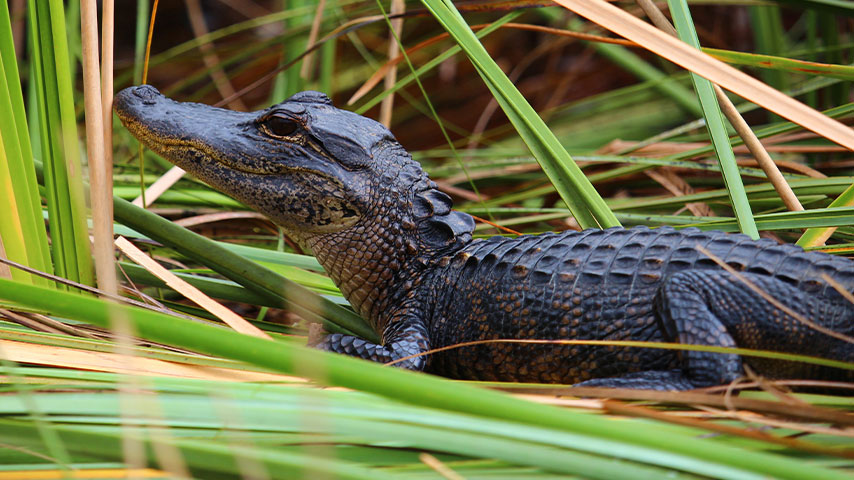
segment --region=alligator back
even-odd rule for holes
[[[763,277],[772,277],[819,301],[812,321],[838,331],[852,334],[852,306],[821,277],[826,273],[850,292],[854,289],[854,261],[817,252],[805,252],[795,245],[781,245],[766,239],[755,241],[746,236],[687,229],[633,227],[508,238],[497,237],[474,242],[452,257],[446,257],[431,273],[422,295],[435,300],[429,310],[432,348],[473,341],[495,339],[538,339],[672,341],[663,328],[654,304],[664,282],[678,272],[722,269],[697,247],[701,247],[739,271]],[[662,370],[678,367],[678,355],[668,350],[566,345],[561,346],[500,343],[450,350],[433,356],[428,365],[428,370],[458,378],[572,383],[593,378],[613,376],[635,371]],[[776,332],[761,332],[744,347],[774,349],[775,345],[763,344],[763,337],[772,338]],[[843,356],[851,357],[850,347]]]

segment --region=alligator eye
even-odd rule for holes
[[[264,121],[266,128],[270,134],[279,137],[285,137],[294,133],[298,127],[297,123],[290,119],[282,116],[272,116]]]

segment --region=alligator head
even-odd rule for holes
[[[410,269],[429,263],[432,258],[460,248],[470,241],[474,223],[469,215],[451,210],[451,199],[440,191],[382,124],[353,113],[335,108],[323,93],[305,91],[265,110],[253,112],[230,111],[201,104],[178,102],[167,98],[149,85],[128,88],[116,94],[114,108],[125,127],[147,147],[210,185],[269,217],[299,243],[312,250],[357,310],[369,318],[376,315],[384,289],[393,288]]]

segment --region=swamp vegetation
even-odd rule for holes
[[[854,3],[840,0],[645,0],[471,1],[271,0],[248,2],[187,0],[153,5],[147,0],[101,1],[100,23],[95,1],[13,0],[0,8],[0,256],[0,393],[0,478],[342,478],[377,479],[656,478],[849,478],[854,472],[854,385],[824,385],[826,393],[791,393],[792,382],[748,378],[727,388],[681,393],[583,389],[558,386],[456,382],[306,349],[311,324],[376,339],[376,334],[351,310],[309,252],[301,251],[271,223],[140,148],[109,111],[113,90],[148,82],[170,97],[246,110],[266,107],[304,89],[321,90],[343,107],[385,122],[460,209],[478,217],[477,235],[508,235],[616,225],[691,226],[766,236],[839,255],[854,255],[854,140],[851,83],[854,78]],[[799,357],[851,370],[854,364]],[[780,353],[743,352],[789,358]]]

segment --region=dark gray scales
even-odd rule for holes
[[[854,307],[822,277],[825,273],[849,292],[854,291],[854,261],[821,253],[806,253],[798,247],[717,232],[636,227],[472,241],[474,221],[468,214],[452,210],[451,198],[441,192],[386,128],[374,121],[334,107],[322,93],[306,92],[259,112],[237,112],[170,100],[150,86],[126,88],[116,96],[115,110],[128,129],[153,151],[275,221],[299,244],[312,251],[353,307],[383,336],[381,346],[344,335],[330,335],[318,346],[331,351],[462,379],[563,383],[638,388],[681,389],[727,383],[744,374],[744,363],[764,376],[854,381],[852,370],[821,368],[805,364],[710,353],[610,346],[492,343],[421,355],[432,349],[483,340],[594,340],[674,342],[779,351],[854,362],[854,344],[814,329],[768,302],[697,249],[701,247],[725,262],[796,314],[844,336],[854,336]]]
[[[854,265],[846,259],[802,251],[798,246],[781,245],[769,240],[753,241],[746,236],[688,230],[636,228],[586,232],[478,240],[452,257],[447,266],[431,270],[419,296],[441,300],[424,308],[433,348],[468,341],[499,338],[665,341],[774,350],[852,360],[852,344],[823,334],[782,313],[699,251],[698,246],[746,274],[753,283],[808,319],[846,335],[854,334],[854,308],[820,276],[827,273],[849,291],[854,289]],[[570,383],[605,377],[632,376],[635,372],[666,371],[682,368],[685,378],[667,373],[674,385],[664,384],[659,376],[647,387],[666,388],[677,384],[698,386],[725,383],[742,374],[739,356],[633,348],[496,344],[455,350],[432,355],[426,370],[457,378]],[[842,370],[812,368],[806,365],[748,359],[748,363],[765,375],[784,377],[804,376],[844,380],[853,377]]]

